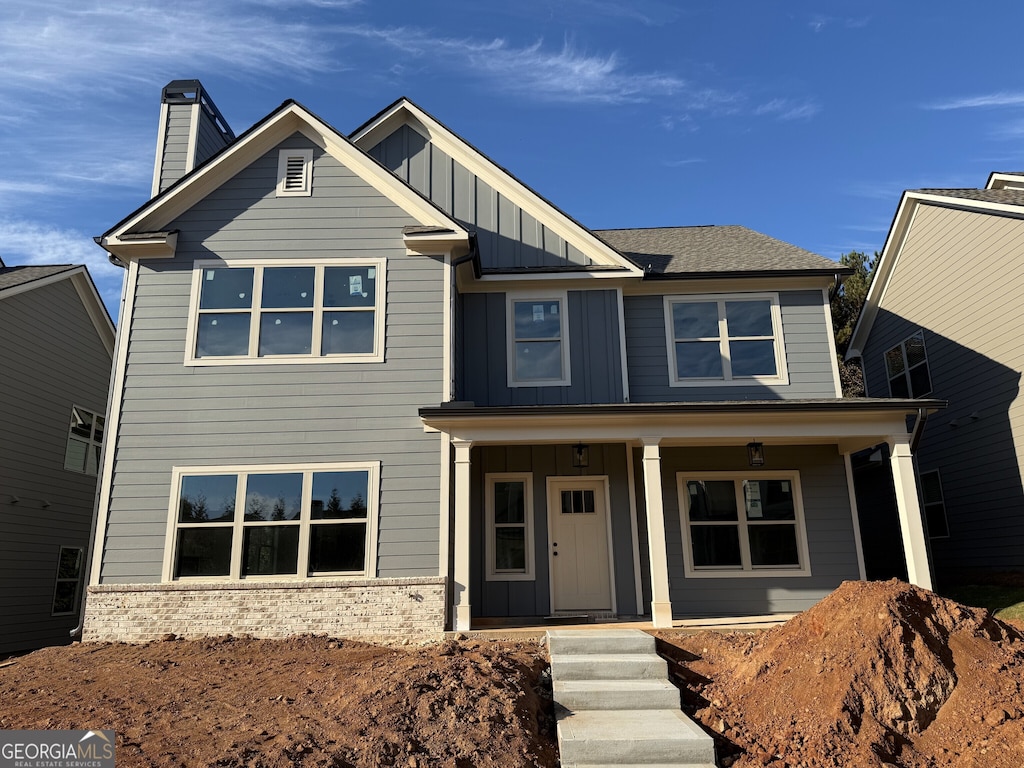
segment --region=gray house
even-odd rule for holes
[[[910,398],[841,399],[827,296],[844,271],[831,261],[739,226],[592,231],[575,221],[407,99],[400,99],[347,137],[290,100],[236,139],[196,82],[164,97],[154,197],[97,240],[127,267],[126,300],[120,332],[85,637],[139,641],[164,634],[317,632],[372,636],[466,629],[485,620],[525,621],[548,616],[649,616],[657,627],[684,616],[782,613],[805,608],[864,570],[848,456],[880,441],[892,442],[910,579],[929,584],[905,418],[923,404]],[[203,136],[219,135],[223,149],[203,149]]]
[[[949,402],[949,409],[921,423],[917,457],[921,499],[936,577],[949,583],[995,571],[1024,570],[1024,493],[1021,470],[1024,403],[1019,393],[1024,362],[1024,315],[1020,310],[1020,291],[1024,281],[1024,173],[992,173],[984,189],[924,189],[904,192],[863,310],[851,339],[848,358],[861,358],[868,395],[880,397],[940,398]]]
[[[94,511],[115,330],[84,265],[4,266],[0,260],[0,654],[70,642],[70,632],[81,623],[81,601],[86,554]]]

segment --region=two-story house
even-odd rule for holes
[[[0,260],[0,655],[71,642],[71,632],[81,625],[86,554],[92,528],[114,342],[114,326],[84,265],[39,265],[5,266]]]
[[[128,269],[101,502],[100,537],[93,563],[86,637],[134,640],[174,633],[246,632],[263,635],[320,632],[367,636],[470,628],[476,619],[580,615],[649,615],[656,626],[670,626],[674,617],[800,611],[863,570],[848,455],[880,441],[892,442],[910,578],[927,586],[928,574],[905,417],[937,402],[902,399],[844,400],[840,394],[827,295],[845,271],[833,262],[739,226],[592,231],[572,219],[414,104],[402,98],[346,137],[291,100],[235,139],[198,82],[165,88],[154,197],[98,239]],[[221,150],[204,150],[198,137],[219,132]]]
[[[942,398],[950,407],[921,425],[917,455],[921,500],[936,577],[945,583],[975,578],[989,572],[1024,570],[1024,488],[1022,484],[1024,401],[1020,395],[1020,377],[1024,367],[1023,318],[1018,291],[1024,283],[1024,173],[992,173],[984,189],[923,189],[904,192],[875,271],[875,276],[851,340],[848,357],[862,359],[867,394],[878,397]]]

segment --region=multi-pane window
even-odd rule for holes
[[[196,272],[194,336],[190,341],[190,362],[196,364],[259,360],[264,362],[327,361],[334,358],[375,361],[382,358],[384,301],[383,260],[370,262],[335,262],[297,266],[269,265],[200,267]]]
[[[680,507],[684,533],[684,550],[687,573],[692,576],[741,575],[806,575],[809,567],[798,476],[794,473],[749,473],[744,474],[712,473],[679,476]]]
[[[888,350],[885,354],[886,368],[891,397],[919,398],[929,394],[932,389],[925,345],[922,331],[919,331],[900,344]]]
[[[939,470],[930,470],[921,473],[920,477],[922,506],[927,525],[928,534],[930,538],[944,538],[949,536],[948,522],[945,507]]]
[[[170,578],[207,577],[247,578],[269,576],[298,576],[372,573],[370,528],[374,522],[378,466],[374,464],[321,465],[317,468],[270,468],[179,470],[176,474],[175,495],[172,502],[173,551],[170,558]]]
[[[567,324],[566,317],[566,298],[564,294],[559,296],[522,299],[513,296],[508,299],[509,325],[509,386],[564,386],[569,384]]]
[[[744,296],[724,296],[666,297],[666,316],[670,351],[671,383],[676,386],[713,383],[783,382],[787,375],[782,347],[777,297],[773,294]]]
[[[52,616],[78,614],[84,555],[82,547],[70,547],[60,546],[52,606]]]
[[[532,536],[532,483],[530,474],[497,473],[488,475],[486,480],[487,556],[487,571],[489,580],[522,580],[534,578],[534,558]]]
[[[103,416],[73,405],[71,414],[69,432],[64,464],[65,469],[93,475],[98,474],[104,434],[105,420]]]

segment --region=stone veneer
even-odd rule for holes
[[[445,626],[446,579],[442,577],[312,580],[293,582],[245,582],[96,585],[88,588],[83,635],[84,641],[147,642],[171,633],[183,637],[231,635],[247,635],[260,638],[279,638],[297,634],[314,634],[377,641],[413,640],[430,641],[442,639]]]

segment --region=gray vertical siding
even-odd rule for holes
[[[160,581],[173,466],[380,460],[381,476],[377,574],[382,577],[438,574],[439,436],[423,432],[417,408],[441,401],[443,326],[443,265],[440,259],[406,255],[400,228],[415,221],[328,155],[314,148],[313,197],[275,197],[278,151],[273,149],[169,226],[180,231],[176,258],[142,262],[136,293],[113,484],[101,580],[104,584]],[[387,257],[387,289],[385,363],[183,367],[192,261],[201,258],[294,258],[298,265],[306,258]],[[297,134],[280,146],[290,148],[314,146]]]
[[[477,232],[483,268],[499,268],[560,266],[566,263],[588,266],[593,263],[590,258],[574,247],[448,155],[433,145],[422,135],[408,126],[403,126],[369,150],[370,154],[463,224]]]
[[[614,587],[619,615],[637,614],[633,561],[633,543],[631,530],[628,479],[626,468],[626,446],[619,444],[590,445],[590,466],[584,470],[572,468],[571,445],[537,445],[487,446],[474,448],[472,453],[471,506],[471,604],[474,615],[487,617],[540,616],[550,613],[550,587],[547,494],[548,477],[609,476],[609,506],[612,528],[611,553],[614,564]],[[485,474],[498,472],[532,472],[536,579],[532,581],[488,581],[485,577]]]
[[[615,290],[568,291],[568,313],[571,386],[508,387],[506,297],[504,293],[467,294],[461,297],[463,312],[459,321],[462,343],[462,387],[460,397],[481,406],[617,403],[623,402],[621,362],[618,328],[618,305]]]
[[[916,458],[919,471],[940,470],[951,537],[930,541],[937,578],[954,577],[960,569],[1024,569],[1024,496],[1021,467],[1021,436],[1024,432],[1024,404],[1020,396],[1020,379],[1024,364],[1024,319],[1019,311],[1024,283],[1024,222],[1017,218],[920,205],[863,352],[867,393],[874,398],[890,396],[883,354],[919,330],[923,331],[933,391],[931,396],[949,401],[949,408],[928,418]]]
[[[670,362],[668,356],[663,296],[624,296],[626,342],[630,398],[634,402],[694,401],[730,399],[777,399],[832,398],[836,396],[832,367],[833,362],[828,335],[831,331],[824,310],[821,290],[779,291],[779,298],[789,379],[788,385],[750,385],[694,387],[672,387],[669,383]]]
[[[105,410],[111,359],[70,280],[64,280],[0,300],[0,413],[4,422],[0,435],[0,654],[69,641],[68,632],[79,623],[79,616],[50,617],[60,545],[87,548],[97,477],[63,469],[72,405],[77,405],[102,415]],[[10,504],[11,495],[22,498],[19,504]]]
[[[161,158],[159,192],[164,190],[186,174],[189,139],[191,128],[191,104],[168,104],[166,123],[164,127],[165,132]]]

